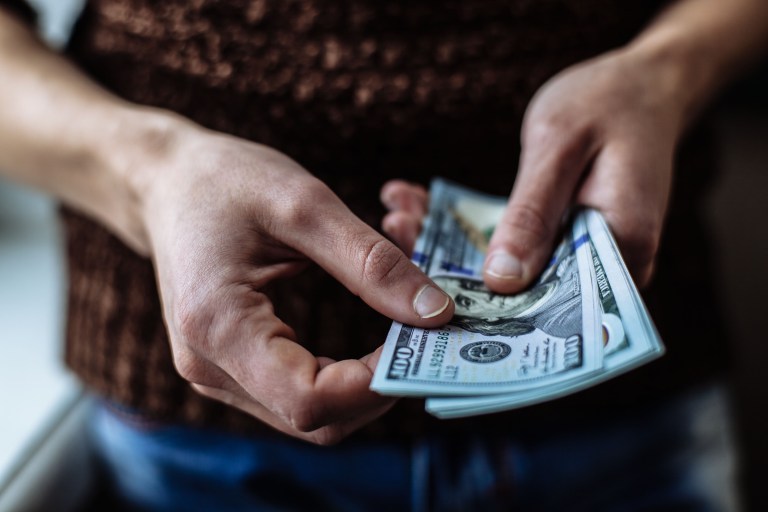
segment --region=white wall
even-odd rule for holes
[[[77,381],[63,366],[61,355],[64,320],[65,278],[62,242],[53,202],[39,193],[0,181],[0,490],[4,487],[39,443],[44,433],[79,392]],[[80,0],[31,0],[39,8],[41,27],[45,36],[55,45],[61,46],[81,4]]]

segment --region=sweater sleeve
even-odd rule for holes
[[[17,16],[30,25],[35,26],[37,22],[37,12],[29,4],[26,0],[0,0],[0,10],[5,10]]]

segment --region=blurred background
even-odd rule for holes
[[[49,510],[53,502],[58,510],[77,510],[94,488],[81,424],[89,404],[75,380],[62,366],[60,359],[64,312],[65,282],[61,237],[53,203],[37,193],[0,181],[0,409],[3,413],[0,440],[0,511]],[[768,153],[768,64],[729,89],[714,107],[720,155],[720,177],[708,200],[710,225],[718,244],[717,282],[730,328],[729,339],[723,341],[731,350],[731,385],[734,425],[740,450],[739,476],[746,510],[765,510],[768,494],[763,478],[768,472],[768,383],[764,378],[768,356],[768,333],[764,324],[768,308]],[[80,7],[81,0],[31,0],[41,14],[41,30],[52,45],[61,46]]]
[[[740,446],[741,483],[744,491],[746,510],[765,510],[768,503],[768,489],[765,484],[765,477],[768,473],[768,387],[765,364],[768,359],[768,335],[764,323],[768,309],[768,267],[768,142],[768,67],[764,64],[756,72],[730,89],[715,107],[720,155],[720,177],[709,199],[708,213],[718,250],[717,280],[722,296],[721,302],[730,328],[728,343],[731,351],[731,384],[737,440]]]

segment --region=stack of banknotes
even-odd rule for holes
[[[572,218],[546,269],[535,283],[524,292],[514,295],[498,295],[488,290],[482,282],[482,268],[489,238],[503,211],[507,198],[486,195],[438,178],[430,188],[429,214],[415,248],[413,261],[448,293],[457,305],[452,322],[439,328],[424,329],[393,322],[370,388],[384,395],[426,397],[426,410],[439,418],[463,417],[507,410],[561,397],[595,385],[663,355],[664,348],[603,217],[595,210],[579,210]]]

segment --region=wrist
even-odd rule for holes
[[[130,105],[119,109],[112,118],[111,127],[106,134],[109,143],[99,145],[102,149],[99,158],[126,190],[140,199],[146,196],[161,168],[174,159],[180,148],[191,135],[204,130],[187,119],[172,112],[143,106]]]
[[[729,81],[735,77],[751,64],[755,63],[768,48],[768,3],[763,0],[733,0],[726,2],[715,0],[674,1],[629,45],[630,51],[660,63],[664,66],[677,68],[680,98],[685,102],[689,119]]]
[[[674,109],[680,123],[681,130],[688,126],[717,89],[716,77],[711,65],[704,57],[662,38],[649,37],[636,40],[623,50],[652,81],[656,90],[670,109]]]
[[[108,218],[102,219],[120,235],[134,250],[144,255],[150,255],[150,243],[146,215],[148,199],[160,173],[170,165],[177,156],[182,146],[188,146],[190,137],[203,132],[202,128],[187,119],[168,111],[136,105],[122,105],[110,111],[101,134],[101,143],[93,145],[95,153],[93,159],[102,176],[101,185],[111,192],[104,194],[108,199]]]

